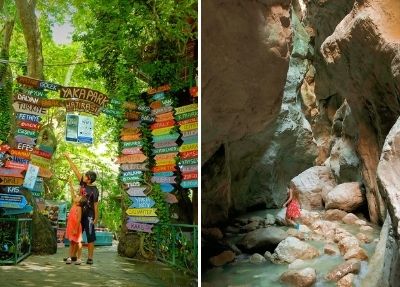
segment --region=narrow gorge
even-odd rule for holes
[[[202,286],[329,286],[398,287],[400,276],[400,118],[400,0],[215,0],[204,0],[202,6],[202,59]],[[288,185],[299,194],[302,211],[299,229],[285,226],[281,208],[287,197]]]

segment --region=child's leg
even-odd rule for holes
[[[77,245],[77,258],[79,259],[81,258],[82,250],[82,244],[80,241]]]
[[[75,243],[74,241],[70,241],[69,253],[69,257],[73,257],[75,254]]]

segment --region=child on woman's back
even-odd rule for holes
[[[75,264],[80,266],[81,262],[81,255],[82,243],[81,245],[82,237],[82,228],[81,224],[82,208],[86,203],[86,197],[80,195],[76,195],[71,180],[69,180],[71,197],[73,201],[73,203],[69,213],[68,218],[66,232],[66,238],[70,240],[69,256],[66,260],[66,264],[72,264],[72,257],[77,257]]]

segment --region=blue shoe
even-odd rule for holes
[[[298,231],[300,227],[300,224],[298,223],[296,223],[295,227]]]

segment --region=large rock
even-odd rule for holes
[[[355,224],[359,219],[356,215],[352,213],[348,213],[345,217],[342,218],[342,221],[346,224]]]
[[[308,244],[294,237],[288,237],[280,243],[275,250],[274,254],[275,254],[277,259],[282,262],[288,263],[292,263],[297,259],[311,259],[315,257],[319,256],[319,251],[315,248]]]
[[[358,274],[359,271],[361,266],[360,261],[356,259],[351,259],[339,265],[327,274],[325,278],[330,281],[337,281],[346,275],[350,273],[354,273]]]
[[[218,267],[218,266],[222,266],[230,262],[234,261],[235,257],[235,253],[231,251],[224,251],[218,255],[211,257],[209,260],[212,265]]]
[[[294,188],[299,194],[302,208],[309,210],[317,209],[324,209],[323,200],[323,194],[326,194],[337,185],[333,175],[329,167],[323,166],[315,166],[306,170],[291,180],[291,184],[292,184]]]
[[[362,260],[367,260],[368,258],[368,256],[365,250],[360,247],[350,248],[344,255],[343,258],[346,260],[353,259],[351,258]]]
[[[353,287],[353,283],[355,276],[354,274],[350,273],[340,279],[337,283],[337,287]]]
[[[330,209],[328,210],[327,210],[324,216],[325,221],[326,220],[340,221],[344,218],[343,217],[347,215],[347,212],[343,211],[344,210],[334,209]]]
[[[355,150],[354,142],[348,138],[339,138],[334,144],[331,151],[329,164],[336,179],[338,183],[348,182],[360,180],[361,174],[359,168],[360,162]]]
[[[251,256],[250,257],[250,262],[254,264],[261,264],[267,261],[266,260],[263,255],[261,255],[257,253],[256,253]]]
[[[338,242],[338,246],[341,254],[343,255],[347,253],[349,250],[354,249],[359,247],[359,242],[357,238],[353,236],[349,236],[344,238]]]
[[[266,227],[268,228],[263,228],[247,233],[242,239],[238,245],[247,250],[255,250],[253,251],[261,250],[266,251],[264,250],[270,249],[275,247],[283,240],[288,236],[286,232],[279,228],[275,227]]]
[[[290,285],[290,286],[301,287],[308,287],[313,286],[313,285],[316,281],[316,273],[315,269],[309,267],[301,270],[289,270],[282,274],[280,278],[282,282],[283,282]]]
[[[353,211],[360,207],[363,203],[364,198],[360,188],[360,184],[357,182],[350,182],[344,183],[338,185],[334,188],[326,195],[325,200],[325,209],[338,209],[343,210],[349,212]]]

